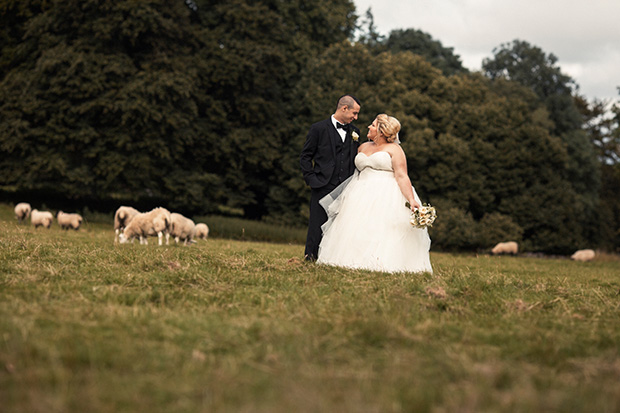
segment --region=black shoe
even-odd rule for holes
[[[316,260],[316,258],[314,256],[306,254],[304,257],[304,260],[308,262],[315,262]]]

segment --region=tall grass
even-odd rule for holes
[[[113,245],[112,224],[92,222],[79,232],[38,229],[16,224],[9,207],[0,205],[0,410],[10,412],[234,412],[462,412],[531,411],[609,412],[620,411],[620,262],[613,257],[583,264],[566,260],[431,253],[434,274],[387,274],[319,266],[302,261],[303,245],[263,243],[215,238],[191,246]]]

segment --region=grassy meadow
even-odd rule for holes
[[[173,245],[114,245],[112,222],[90,222],[78,232],[61,231],[55,222],[50,230],[17,224],[10,205],[0,205],[0,412],[530,412],[620,412],[620,260],[608,255],[586,264],[562,259],[462,255],[432,252],[433,274],[389,274],[333,268],[302,262],[303,246],[213,238],[188,247]]]

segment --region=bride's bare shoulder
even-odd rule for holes
[[[387,150],[389,151],[392,156],[399,155],[403,155],[404,157],[404,152],[402,148],[399,144],[393,143],[389,143],[387,146]]]

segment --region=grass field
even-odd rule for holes
[[[331,268],[302,262],[303,246],[252,242],[213,238],[191,246],[113,245],[112,223],[91,223],[78,232],[62,232],[55,223],[49,231],[16,224],[9,205],[0,205],[0,412],[544,412],[620,412],[620,261],[610,255],[585,264],[562,259],[460,255],[432,252],[433,274],[388,274]]]

